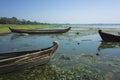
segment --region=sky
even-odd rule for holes
[[[19,19],[22,19],[34,21],[46,23],[63,23],[68,24],[66,23],[73,24],[87,24],[108,23],[112,24],[113,23],[120,23],[120,0],[0,0],[0,17],[13,17],[13,16]]]

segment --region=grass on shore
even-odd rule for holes
[[[38,28],[47,28],[51,25],[17,25],[5,24],[0,24],[0,31],[1,35],[3,33],[9,33],[10,31],[8,27],[10,27],[18,29],[30,29],[35,28],[33,29]]]

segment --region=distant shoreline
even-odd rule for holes
[[[78,27],[83,27],[96,28],[120,28],[120,24],[63,24],[63,26],[67,26]]]

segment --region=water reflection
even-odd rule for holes
[[[57,54],[65,54],[72,55],[86,53],[92,54],[91,53],[95,54],[100,53],[106,53],[113,54],[113,55],[119,51],[120,51],[119,46],[120,48],[120,43],[117,43],[113,42],[115,43],[100,42],[100,38],[101,39],[98,34],[83,36],[78,35],[70,33],[61,34],[41,35],[24,35],[12,33],[10,34],[8,34],[4,36],[0,36],[0,51],[4,51],[19,50],[27,50],[43,48],[47,47],[51,45],[51,41],[52,42],[56,40],[59,41],[60,45],[58,49]]]
[[[98,48],[98,51],[100,51],[104,49],[116,48],[120,48],[120,43],[118,42],[101,42]]]
[[[29,34],[21,34],[13,33],[10,38],[10,40],[13,40],[23,36],[27,36]]]
[[[98,53],[99,53],[103,55],[108,55],[110,57],[108,58],[113,57],[118,57],[119,59],[120,55],[119,53],[120,51],[120,43],[116,42],[101,42],[99,46],[98,47]]]

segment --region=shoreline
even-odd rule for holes
[[[72,27],[74,26],[68,26],[67,27],[71,27],[70,33],[71,32],[78,34],[76,33],[80,34],[78,33],[87,34],[85,33],[91,34],[98,33],[98,29],[99,31],[100,29],[105,32],[111,32],[116,33],[120,33],[120,28],[104,28],[92,27],[88,27],[78,26],[74,27],[76,26]],[[26,29],[30,29],[37,28],[35,29],[40,28],[53,28],[54,27],[54,25],[12,25],[13,28],[17,28]],[[12,26],[10,25],[1,25],[0,23],[0,35],[3,35],[11,33],[11,32],[8,27]],[[62,26],[55,26],[55,27],[61,28],[60,27]],[[67,26],[65,26],[63,26],[65,27]]]
[[[3,34],[10,33],[10,31],[8,27],[16,28],[17,30],[17,28],[20,29],[28,29],[37,28],[35,29],[40,28],[47,28],[51,25],[19,25],[7,24],[0,24],[0,34]]]

